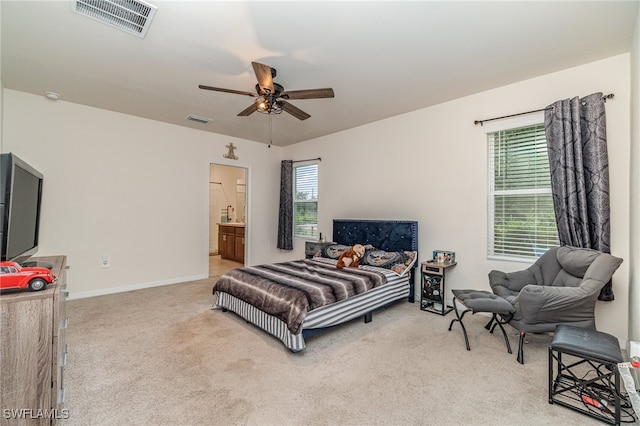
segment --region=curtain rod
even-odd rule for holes
[[[321,161],[321,157],[317,157],[319,158],[315,158],[303,160],[288,160],[291,161],[292,163],[303,162],[316,160]]]
[[[525,112],[508,115],[504,116],[481,120],[476,120],[474,121],[474,125],[478,125],[479,123],[482,127],[484,122],[492,121],[507,118],[539,112],[546,111],[546,110],[552,108],[550,107],[546,107],[548,108],[544,108]],[[614,96],[613,92],[609,94],[603,96],[603,100],[606,102],[607,99],[612,99]]]

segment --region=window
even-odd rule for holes
[[[294,195],[293,199],[294,217],[294,237],[299,237],[311,239],[318,239],[318,228],[318,164],[308,164],[294,167]]]
[[[489,226],[488,257],[507,259],[528,260],[538,257],[550,247],[559,245],[551,191],[550,174],[544,124],[529,125],[529,126],[497,131],[488,134],[489,150]]]

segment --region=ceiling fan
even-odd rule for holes
[[[279,114],[283,111],[288,113],[300,120],[304,120],[310,117],[310,115],[286,101],[293,99],[307,99],[330,98],[334,98],[334,93],[332,88],[311,89],[303,90],[286,91],[282,85],[273,82],[273,78],[277,75],[276,69],[262,63],[251,62],[258,82],[255,87],[257,93],[215,87],[203,85],[199,85],[200,89],[244,95],[257,98],[255,102],[247,108],[239,113],[238,116],[247,116],[256,111],[267,114]]]

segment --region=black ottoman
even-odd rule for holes
[[[617,364],[623,361],[618,339],[607,333],[565,325],[558,325],[548,350],[549,354],[549,404],[556,403],[608,423],[616,425],[620,425],[620,380]]]
[[[470,347],[466,329],[462,321],[464,316],[468,311],[474,314],[478,312],[486,312],[492,314],[492,318],[484,327],[492,333],[498,325],[503,334],[508,353],[512,353],[508,338],[503,326],[511,320],[515,309],[507,300],[488,291],[465,289],[454,289],[452,292],[454,296],[453,301],[456,317],[450,322],[449,331],[451,331],[454,322],[459,322],[462,328],[467,350],[470,350]],[[458,304],[463,304],[465,308],[460,314]]]

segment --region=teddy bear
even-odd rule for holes
[[[344,267],[358,267],[359,261],[363,256],[365,252],[365,247],[360,244],[356,244],[341,254],[336,265],[337,269],[341,269]]]

